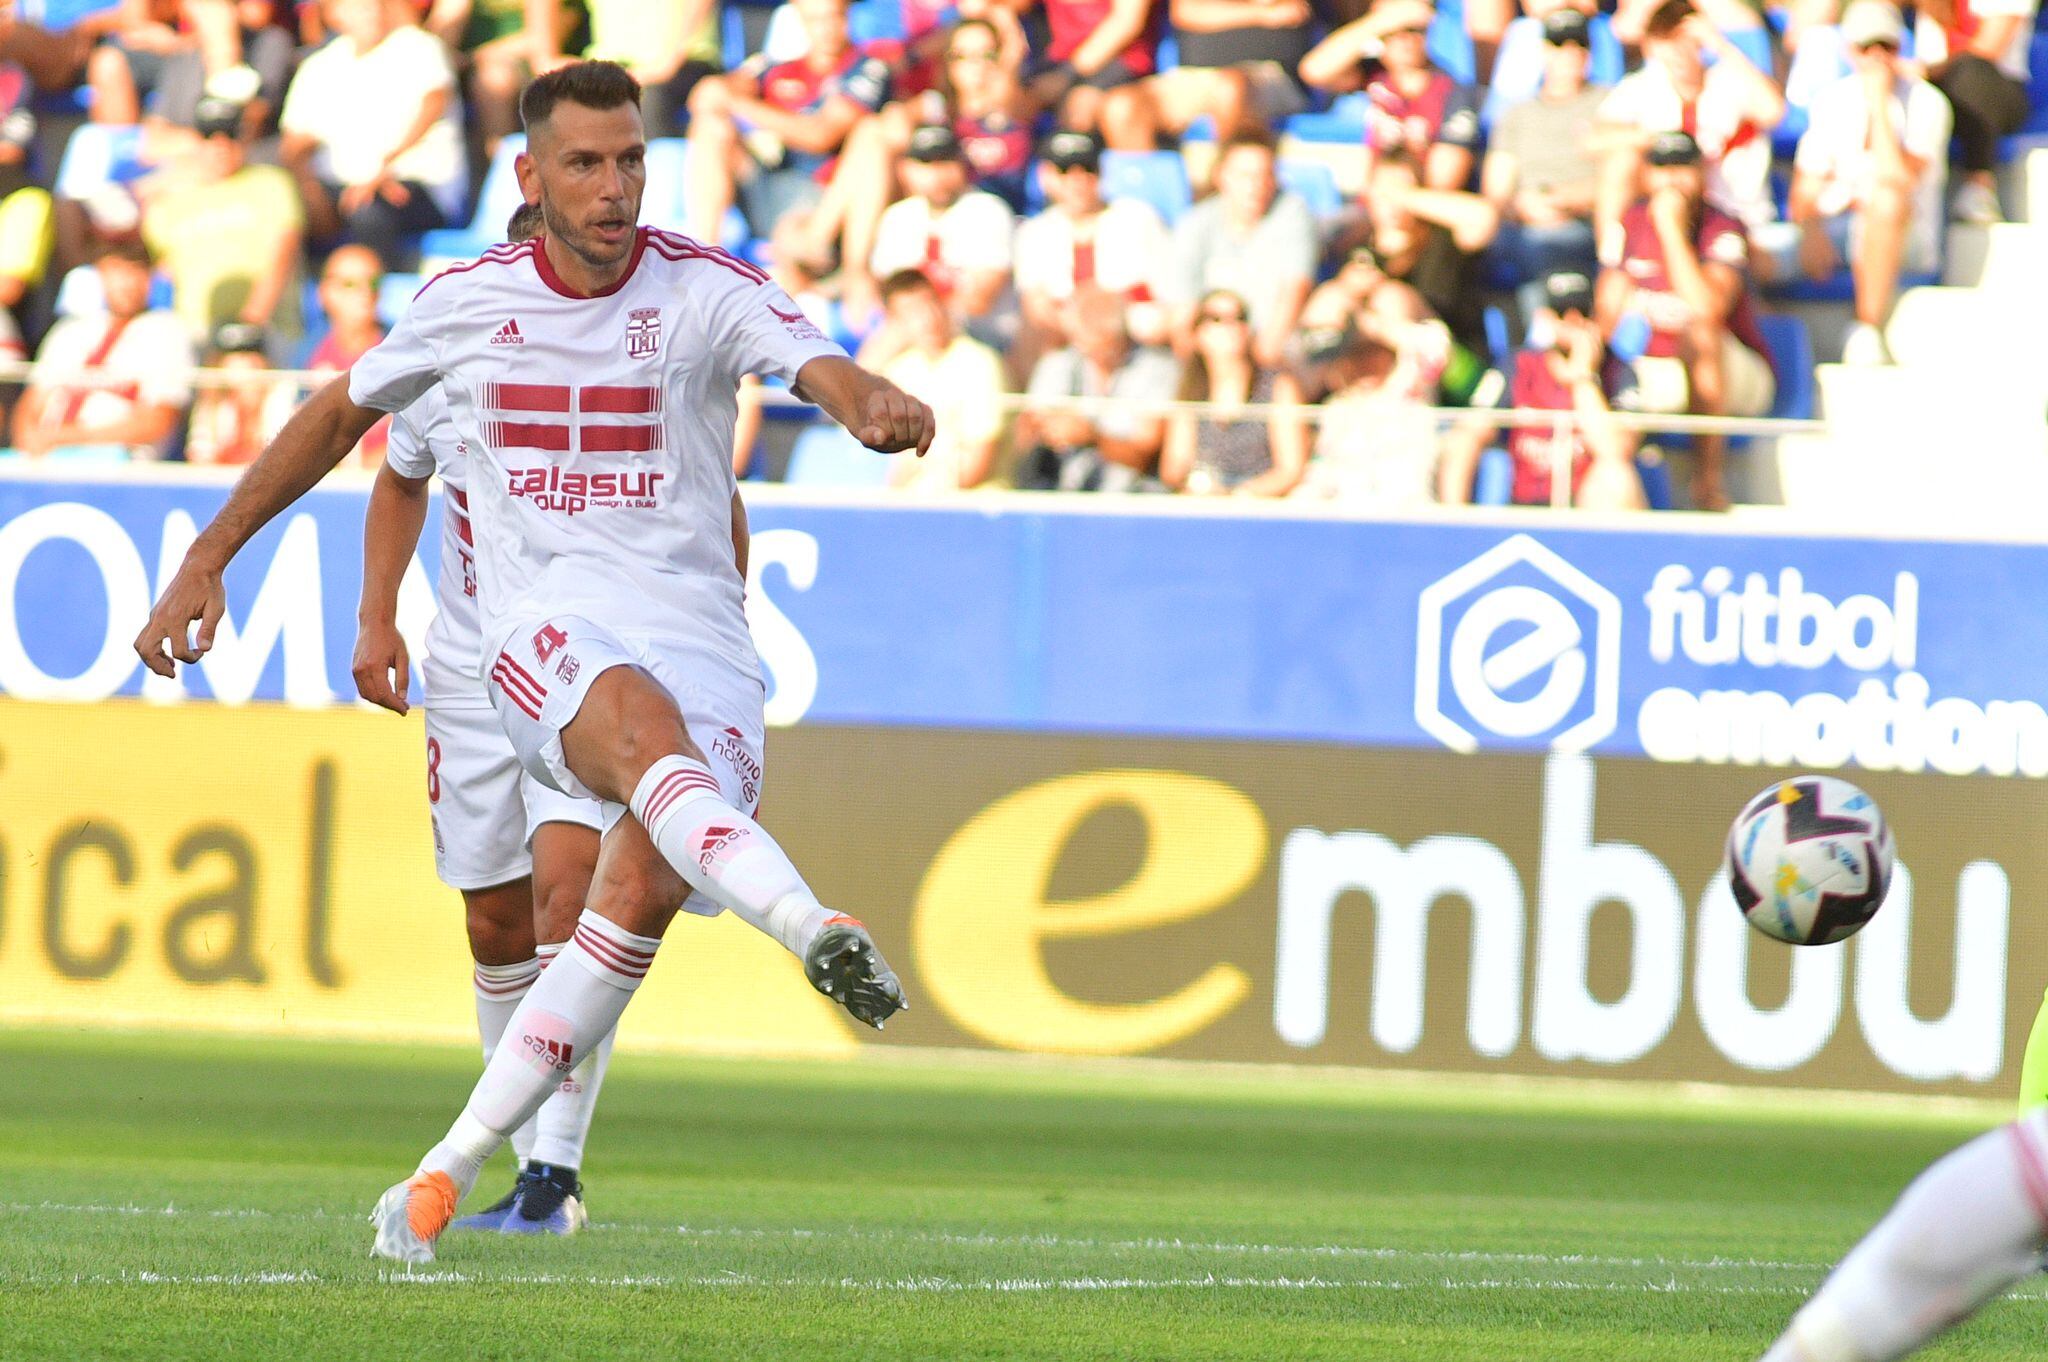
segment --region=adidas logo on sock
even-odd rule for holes
[[[490,345],[522,345],[524,340],[515,318],[506,322],[491,339]]]
[[[522,1037],[532,1051],[554,1068],[565,1073],[573,1069],[573,1042],[545,1039],[529,1034]]]

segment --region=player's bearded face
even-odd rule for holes
[[[604,268],[625,259],[632,249],[645,185],[644,129],[638,107],[630,105],[600,111],[566,103],[558,106],[532,157],[547,235],[591,265]]]

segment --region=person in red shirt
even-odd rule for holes
[[[1689,133],[1668,131],[1653,140],[1645,157],[1644,195],[1623,213],[1618,234],[1603,246],[1596,311],[1603,335],[1613,342],[1625,319],[1648,334],[1635,365],[1632,405],[1646,411],[1753,417],[1765,415],[1774,403],[1776,385],[1749,284],[1749,243],[1741,222],[1705,201],[1701,149]],[[1728,506],[1723,477],[1724,435],[1699,435],[1693,441],[1698,457],[1692,497],[1696,509],[1719,510]]]
[[[1396,147],[1404,148],[1422,164],[1424,185],[1434,189],[1463,190],[1471,180],[1481,138],[1478,91],[1437,68],[1427,56],[1427,33],[1435,10],[1424,0],[1379,0],[1364,17],[1334,31],[1301,60],[1300,78],[1313,87],[1340,94],[1364,88],[1371,108],[1365,121],[1368,158]],[[1368,61],[1376,56],[1378,70],[1368,74]]]
[[[888,65],[852,42],[847,21],[848,0],[795,0],[795,7],[810,46],[803,58],[771,67],[758,58],[723,76],[698,81],[688,99],[691,118],[686,170],[687,211],[684,231],[702,241],[718,242],[724,217],[738,196],[753,233],[767,238],[784,215],[812,209],[823,199],[834,161],[857,124],[883,107],[889,95]]]
[[[1050,66],[1035,77],[1032,84],[1049,106],[1058,106],[1061,127],[1083,132],[1097,129],[1106,92],[1151,76],[1157,72],[1157,48],[1162,32],[1163,8],[1150,0],[1040,0],[1051,39],[1044,54]]]
[[[1597,510],[1640,509],[1644,504],[1641,480],[1633,466],[1637,438],[1614,421],[1604,378],[1607,349],[1594,316],[1594,283],[1585,273],[1561,270],[1546,276],[1540,285],[1545,302],[1532,318],[1528,343],[1515,356],[1510,375],[1492,371],[1483,381],[1474,405],[1574,413],[1578,420],[1562,432],[1555,423],[1508,427],[1497,432],[1512,461],[1511,504],[1548,506],[1552,503],[1554,471],[1562,454],[1570,470],[1570,505]],[[1497,437],[1494,426],[1475,422],[1446,433],[1439,469],[1439,500],[1451,505],[1469,501],[1480,452]]]

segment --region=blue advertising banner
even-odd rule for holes
[[[1179,513],[1176,508],[1007,498],[944,507],[904,504],[827,505],[749,489],[755,538],[749,608],[771,683],[770,720],[1307,740],[1462,751],[1556,749],[1677,761],[2043,776],[2048,763],[2048,613],[2034,607],[2048,576],[2048,546],[1675,530],[1654,520],[1591,529],[1535,520],[1485,523]],[[257,538],[229,572],[230,613],[208,662],[171,682],[146,677],[128,648],[156,591],[226,492],[222,485],[155,478],[139,481],[0,480],[0,692],[25,698],[347,702],[365,492],[358,486],[318,490]],[[402,625],[417,639],[432,613],[433,532],[403,594]]]

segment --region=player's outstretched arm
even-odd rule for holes
[[[921,457],[929,448],[935,431],[932,409],[885,378],[864,369],[846,357],[834,355],[812,359],[799,370],[794,390],[797,395],[816,404],[869,448],[885,454],[913,450]]]
[[[300,408],[258,460],[241,476],[226,504],[188,550],[178,572],[162,592],[134,646],[149,670],[166,677],[175,675],[175,662],[195,663],[209,650],[226,605],[221,575],[238,550],[267,523],[307,491],[346,455],[383,413],[356,405],[350,398],[346,374],[320,390]]]
[[[398,597],[404,576],[418,543],[428,511],[428,477],[406,477],[388,464],[380,467],[369,499],[364,526],[363,577],[358,616],[358,633],[351,670],[361,699],[402,715],[408,712],[409,654],[397,624]]]

